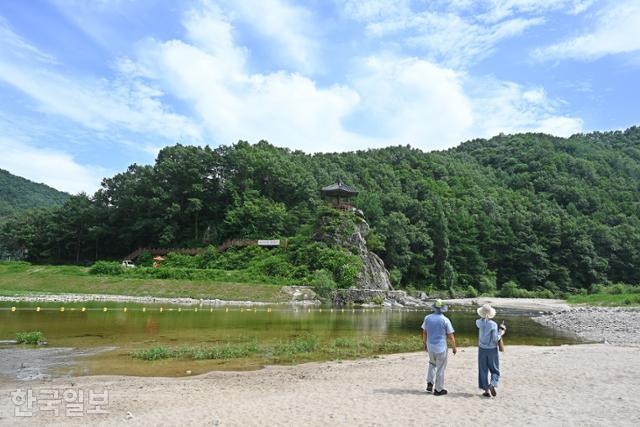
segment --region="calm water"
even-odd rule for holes
[[[42,331],[51,346],[66,347],[112,349],[84,359],[61,373],[86,374],[183,375],[188,368],[194,374],[214,369],[248,369],[260,367],[263,361],[250,359],[217,361],[169,360],[152,362],[135,360],[130,355],[131,351],[162,345],[170,347],[212,345],[253,341],[267,345],[301,336],[316,335],[322,344],[339,337],[356,338],[367,336],[377,340],[396,339],[419,335],[421,322],[427,311],[365,309],[336,309],[264,307],[249,310],[237,307],[210,309],[204,306],[195,311],[195,307],[163,306],[162,313],[159,306],[146,305],[143,313],[143,306],[128,304],[64,304],[65,312],[60,312],[60,304],[19,304],[3,303],[0,307],[0,339],[14,339],[17,331]],[[541,326],[530,319],[526,313],[504,312],[498,314],[496,320],[505,320],[508,327],[507,345],[554,345],[576,342],[572,338]],[[477,339],[476,312],[452,309],[447,313],[456,330],[459,346],[475,345]],[[40,312],[35,311],[36,305],[42,307]],[[10,310],[11,306],[17,306],[15,313]]]

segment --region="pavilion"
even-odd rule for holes
[[[337,183],[322,188],[321,192],[324,198],[329,201],[330,205],[335,208],[347,210],[351,210],[353,207],[351,201],[353,197],[357,196],[358,192],[355,188],[338,181]]]

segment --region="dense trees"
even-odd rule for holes
[[[68,194],[54,189],[46,185],[35,183],[24,178],[13,175],[6,170],[0,169],[0,219],[14,212],[23,211],[26,209],[38,208],[62,205],[69,197]]]
[[[304,228],[312,224],[322,202],[318,189],[340,178],[361,190],[354,203],[364,211],[373,230],[368,243],[382,256],[394,279],[404,286],[450,288],[500,289],[507,282],[528,290],[566,291],[608,281],[640,284],[640,129],[632,128],[622,132],[595,133],[563,139],[541,134],[501,135],[488,140],[472,140],[448,151],[428,153],[407,146],[336,154],[308,154],[275,147],[263,141],[253,146],[245,142],[214,149],[176,145],[162,150],[153,166],[131,165],[128,170],[104,181],[100,190],[92,196],[81,195],[71,198],[64,206],[11,219],[2,229],[2,242],[13,248],[27,248],[33,260],[81,261],[102,258],[118,258],[139,247],[155,245],[172,246],[203,246],[234,238],[266,238],[304,236]]]

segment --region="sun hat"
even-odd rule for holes
[[[496,310],[489,304],[487,303],[477,309],[477,312],[480,317],[488,319],[494,318],[496,314]]]
[[[435,300],[432,306],[432,309],[437,312],[445,312],[448,310],[448,306],[440,299],[436,299],[438,300]]]

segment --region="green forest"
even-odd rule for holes
[[[0,218],[4,217],[16,212],[21,212],[27,209],[39,208],[62,205],[69,198],[69,194],[59,191],[44,184],[35,183],[24,178],[13,175],[6,170],[0,169]]]
[[[589,133],[562,138],[541,134],[516,134],[469,141],[449,150],[426,153],[409,145],[354,152],[311,154],[276,147],[265,141],[252,145],[244,141],[216,148],[176,145],[162,149],[153,165],[132,165],[125,171],[102,181],[101,189],[92,195],[71,196],[62,206],[23,212],[8,219],[0,229],[0,239],[9,250],[27,250],[31,262],[88,263],[98,260],[118,260],[139,247],[205,247],[238,238],[286,238],[293,243],[286,249],[242,248],[219,254],[213,249],[195,258],[174,255],[169,264],[181,274],[200,269],[215,271],[250,269],[273,279],[331,281],[347,287],[357,263],[350,254],[313,238],[313,227],[320,215],[328,215],[319,188],[340,180],[359,189],[353,205],[362,210],[372,230],[367,242],[371,250],[382,256],[396,287],[422,289],[462,289],[484,293],[508,288],[552,294],[585,291],[603,283],[640,284],[640,128],[635,127],[622,131]]]

